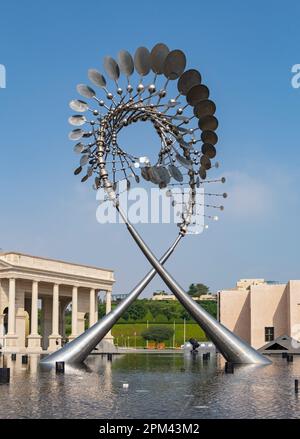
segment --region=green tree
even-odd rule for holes
[[[217,303],[212,301],[205,301],[201,300],[203,301],[199,302],[204,309],[210,314],[214,317],[217,318]]]
[[[143,320],[147,313],[147,308],[143,299],[138,301],[134,302],[129,308],[123,315],[124,320],[128,320],[141,321]]]
[[[193,319],[192,318],[190,314],[188,312],[184,307],[181,307],[179,315],[180,315],[180,319],[184,319],[188,321]]]
[[[188,294],[193,297],[198,296],[204,295],[209,293],[209,286],[208,288],[205,284],[199,283],[197,284],[191,284],[188,291]]]
[[[174,330],[170,328],[161,326],[153,326],[153,327],[143,331],[141,335],[144,339],[149,341],[153,341],[157,344],[164,341],[168,340],[173,336],[174,332]]]
[[[161,312],[163,313],[157,315],[155,319],[155,322],[160,323],[168,323],[168,317],[164,314],[166,313]]]

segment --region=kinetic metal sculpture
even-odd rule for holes
[[[103,90],[105,99],[99,99],[91,86],[81,84],[76,87],[79,94],[88,99],[92,99],[100,108],[94,109],[87,102],[80,100],[71,100],[70,108],[80,113],[90,112],[94,118],[90,120],[82,114],[70,116],[69,121],[74,126],[90,125],[86,132],[80,128],[74,129],[69,136],[71,140],[80,141],[74,146],[74,151],[81,154],[80,166],[75,170],[75,175],[80,174],[86,165],[88,170],[81,181],[84,182],[95,173],[94,189],[105,189],[106,197],[105,202],[112,202],[123,220],[133,238],[151,264],[153,268],[122,302],[111,312],[81,335],[58,351],[45,358],[42,363],[53,365],[57,361],[74,363],[83,361],[107,333],[153,278],[157,272],[177,298],[199,324],[227,360],[236,363],[248,363],[267,364],[271,362],[218,322],[185,293],[163,266],[163,265],[193,222],[197,202],[196,195],[198,188],[210,183],[225,182],[224,178],[207,180],[207,171],[213,167],[218,168],[218,163],[212,164],[216,151],[218,121],[214,115],[216,107],[213,101],[209,99],[209,90],[202,82],[201,74],[193,68],[185,71],[186,58],[183,52],[179,50],[170,51],[166,45],[159,43],[150,52],[144,47],[138,48],[133,59],[127,50],[119,52],[118,63],[111,57],[105,57],[104,66],[107,73],[116,86],[116,94],[108,90],[104,76],[95,69],[88,70],[88,77],[92,83]],[[159,262],[126,217],[120,205],[119,181],[124,180],[129,191],[133,182],[140,184],[139,168],[143,179],[158,186],[162,189],[169,187],[165,194],[171,198],[179,187],[182,192],[182,212],[179,227],[179,235]],[[138,156],[125,150],[121,145],[119,133],[125,127],[139,121],[151,123],[159,138],[160,148],[152,164],[147,156]],[[175,97],[167,98],[167,88],[177,79],[177,91]],[[135,90],[130,80],[135,69],[139,75],[139,81]],[[120,86],[120,71],[126,76],[125,90]],[[223,210],[223,205],[213,204],[205,204],[206,208]],[[206,193],[206,196],[226,198],[226,193]],[[144,79],[151,71],[155,74],[151,83],[145,83]],[[204,215],[208,219],[219,219],[213,215]],[[189,126],[193,121],[197,121],[197,127]],[[91,139],[88,144],[82,143],[85,138]],[[180,104],[182,99],[186,99],[186,104]],[[197,139],[197,131],[201,131],[201,135]],[[188,188],[188,197],[184,196]],[[201,148],[197,147],[200,142]]]

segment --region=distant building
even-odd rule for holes
[[[175,296],[173,294],[165,292],[166,291],[158,291],[154,292],[151,299],[156,301],[171,300],[177,300]]]
[[[159,291],[161,292],[157,292],[153,293],[152,298],[152,300],[160,301],[173,300],[171,301],[177,300],[175,296],[176,295],[170,294],[172,293],[167,293],[164,291]],[[217,301],[217,295],[211,294],[202,294],[204,295],[197,296],[193,296],[192,299],[196,301]]]
[[[300,340],[300,280],[292,280],[285,284],[272,281],[266,281],[263,279],[242,279],[237,282],[236,288],[232,289],[224,290],[218,292],[218,311],[219,321],[232,331],[256,348],[260,348],[264,346],[268,343],[284,335]]]
[[[196,296],[192,296],[193,300],[206,301],[212,301],[216,302],[217,300],[217,295],[215,294],[202,294],[204,295]]]
[[[116,302],[121,301],[127,298],[129,294],[123,293],[115,293],[117,294],[112,294],[112,302]]]

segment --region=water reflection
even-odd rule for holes
[[[210,360],[203,360],[202,355],[180,354],[145,354],[114,355],[112,362],[102,355],[90,356],[85,365],[78,367],[66,367],[65,374],[55,374],[55,370],[46,370],[39,365],[39,355],[31,355],[28,359],[28,364],[22,364],[21,355],[17,355],[15,362],[10,356],[1,357],[1,365],[11,368],[11,381],[9,385],[0,385],[0,418],[164,418],[298,418],[300,414],[299,400],[294,391],[294,379],[300,378],[300,357],[294,357],[294,363],[288,363],[280,357],[272,357],[273,364],[265,367],[251,365],[235,367],[234,374],[224,374],[224,360],[218,355],[211,355]],[[123,384],[128,384],[128,388],[123,388]]]

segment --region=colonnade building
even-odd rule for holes
[[[52,352],[59,348],[66,338],[65,327],[65,313],[70,304],[72,316],[71,335],[67,338],[71,340],[83,332],[87,323],[90,328],[98,319],[98,297],[104,292],[106,300],[106,313],[110,312],[112,288],[114,283],[114,274],[112,270],[105,269],[27,255],[21,253],[9,252],[0,254],[0,341],[3,351],[10,352]],[[105,338],[112,341],[112,337],[109,332]]]

